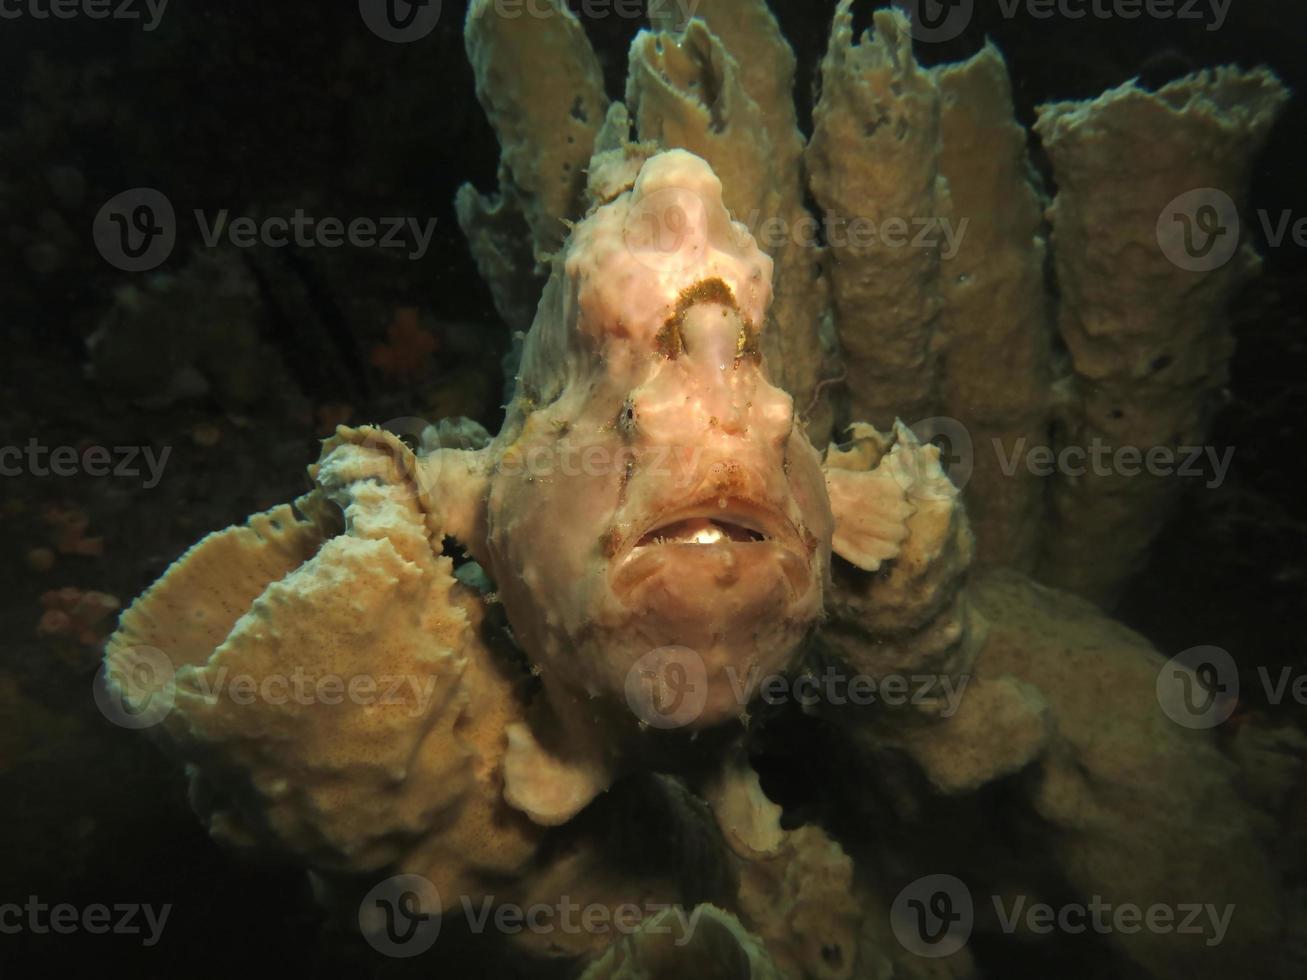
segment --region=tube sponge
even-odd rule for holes
[[[1144,453],[1156,447],[1202,446],[1232,350],[1226,310],[1236,290],[1255,273],[1260,263],[1251,245],[1243,242],[1227,263],[1204,271],[1180,267],[1162,246],[1158,224],[1179,194],[1211,188],[1242,210],[1251,164],[1289,95],[1270,71],[1224,68],[1187,76],[1151,94],[1130,82],[1090,102],[1057,103],[1041,107],[1036,129],[1050,156],[1059,190],[1051,209],[1057,277],[1062,297],[1058,326],[1073,363],[1059,443],[1084,448],[1099,440],[1109,448],[1136,447]],[[1059,476],[1053,495],[1054,524],[1039,573],[1048,581],[1104,602],[1141,565],[1179,486],[1174,477],[1090,472]]]
[[[899,11],[876,11],[873,31],[854,44],[852,0],[840,0],[821,74],[821,97],[814,111],[814,131],[806,156],[813,195],[826,212],[830,234],[844,236],[869,222],[879,229],[886,220],[935,217],[945,213],[946,184],[939,179],[940,95],[933,76],[914,62],[907,20]],[[848,373],[851,419],[888,429],[898,417],[915,421],[929,415],[938,372],[935,332],[940,303],[937,280],[939,248],[891,247],[877,234],[872,241],[832,241],[828,271],[832,285],[835,319]]]
[[[1005,474],[994,441],[1011,457],[1022,444],[1047,445],[1051,405],[1051,336],[1044,281],[1045,242],[1042,231],[1044,201],[1036,187],[1026,148],[1026,132],[1015,120],[1007,68],[1001,55],[992,44],[967,61],[933,70],[941,95],[941,173],[947,180],[954,227],[960,231],[957,252],[941,263],[939,329],[943,338],[939,414],[965,421],[973,447],[973,463],[967,489],[967,509],[976,538],[977,561],[1030,569],[1036,560],[1044,510],[1043,481],[1023,468]]]
[[[476,77],[476,92],[501,146],[498,194],[481,196],[471,185],[463,185],[456,199],[457,216],[482,275],[490,286],[499,312],[513,328],[527,329],[543,280],[540,270],[547,257],[562,246],[569,222],[584,212],[585,170],[608,107],[601,68],[579,21],[560,0],[539,0],[549,16],[507,16],[493,0],[473,0],[465,22],[465,47]],[[523,230],[529,235],[529,249],[521,238]]]

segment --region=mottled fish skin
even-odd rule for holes
[[[504,430],[494,444],[486,526],[488,561],[517,638],[551,685],[591,697],[625,699],[629,675],[643,656],[665,647],[687,647],[703,663],[707,700],[688,727],[705,727],[742,713],[738,677],[777,674],[791,665],[802,640],[821,617],[833,524],[818,454],[796,421],[793,398],[770,381],[758,341],[772,297],[772,261],[723,205],[721,183],[703,159],[676,149],[646,160],[630,190],[591,212],[573,231],[551,279],[526,344],[518,389]]]

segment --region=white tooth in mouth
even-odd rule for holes
[[[731,522],[704,517],[696,517],[683,519],[664,525],[645,535],[638,545],[661,544],[666,543],[708,545],[724,542],[746,543],[766,540],[766,535],[747,527]]]
[[[699,529],[692,534],[690,541],[696,544],[710,544],[715,543],[723,539],[724,535],[720,528],[709,523],[708,525]]]

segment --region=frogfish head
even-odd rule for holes
[[[787,668],[820,616],[829,569],[832,520],[818,456],[796,420],[793,399],[769,380],[759,344],[771,298],[772,262],[722,204],[721,184],[703,159],[672,150],[645,161],[631,189],[593,211],[574,228],[563,256],[558,257],[526,344],[516,397],[493,451],[498,462],[489,487],[487,552],[514,635],[540,669],[546,686],[628,705],[667,680],[646,669],[675,660],[680,685],[699,685],[677,724],[698,730],[737,716],[762,680]]]

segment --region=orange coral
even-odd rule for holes
[[[120,601],[112,595],[95,591],[85,591],[72,587],[46,591],[40,599],[45,610],[37,626],[37,633],[42,636],[74,639],[85,646],[98,646],[114,623],[107,619],[120,608]]]
[[[86,531],[89,525],[89,519],[85,513],[76,509],[66,509],[53,506],[46,509],[42,515],[43,520],[52,531],[51,542],[59,554],[97,557],[103,554],[104,543],[102,537],[86,537]]]
[[[429,357],[440,347],[437,338],[419,323],[419,310],[415,307],[401,307],[396,309],[394,316],[387,329],[387,342],[374,346],[370,353],[370,363],[389,377],[401,379],[415,379],[426,373]]]

